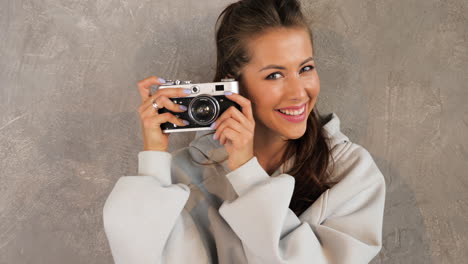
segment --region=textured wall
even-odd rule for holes
[[[102,207],[116,180],[123,175],[136,175],[137,154],[142,148],[141,128],[137,110],[140,100],[136,85],[137,81],[151,75],[203,81],[211,80],[214,66],[214,24],[217,14],[229,1],[205,0],[112,1],[0,0],[0,263],[111,263],[112,259],[102,227]],[[384,224],[384,248],[372,263],[463,263],[468,257],[468,103],[468,44],[468,4],[466,0],[328,0],[304,1],[305,12],[313,19],[315,52],[322,88],[318,105],[322,113],[335,112],[341,118],[343,131],[354,141],[366,147],[373,155],[387,181],[387,199]],[[194,136],[190,134],[171,138],[171,149],[183,146]]]

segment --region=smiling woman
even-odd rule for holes
[[[276,7],[269,1],[246,2],[242,1],[232,4],[222,12],[217,33],[217,65],[215,81],[227,76],[235,77],[241,84],[240,93],[251,100],[256,124],[254,145],[254,153],[262,167],[271,175],[279,166],[295,156],[295,161],[289,170],[296,180],[290,207],[298,216],[328,188],[332,186],[327,168],[333,171],[333,159],[330,159],[330,151],[325,132],[320,128],[324,122],[315,106],[320,90],[320,83],[313,57],[313,42],[312,33],[300,9],[299,4],[294,1],[276,1]],[[227,21],[241,21],[236,23],[231,23]]]
[[[296,0],[242,0],[228,6],[219,17],[216,37],[217,49],[217,64],[214,82],[230,76],[239,82],[239,93],[227,94],[227,98],[241,105],[241,111],[232,106],[222,114],[212,126],[214,133],[200,132],[190,146],[171,153],[167,153],[168,137],[162,133],[159,124],[167,121],[183,126],[183,121],[174,116],[158,114],[152,104],[178,111],[168,98],[185,95],[182,89],[163,89],[150,96],[148,90],[151,85],[164,83],[163,79],[153,76],[140,81],[138,85],[142,101],[139,111],[143,126],[144,150],[138,154],[138,176],[121,176],[104,205],[104,225],[115,263],[368,263],[382,248],[382,222],[385,197],[385,184],[383,176],[367,150],[350,140],[340,130],[340,121],[334,113],[325,117],[319,115],[316,105],[320,90],[320,83],[314,60],[312,36]]]

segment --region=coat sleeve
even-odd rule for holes
[[[343,178],[339,183],[326,191],[303,213],[298,218],[289,207],[295,181],[293,176],[286,174],[271,178],[259,164],[255,157],[237,169],[226,175],[238,195],[234,201],[225,201],[219,209],[220,213],[241,240],[249,263],[311,263],[315,264],[336,263],[368,263],[381,249],[381,239],[385,193],[385,180],[367,150],[356,144],[349,142],[352,146],[336,161],[337,171]]]
[[[199,236],[192,232],[196,232],[192,218],[184,209],[191,190],[184,184],[171,184],[171,166],[172,154],[158,151],[143,151],[138,154],[138,176],[124,176],[119,179],[105,202],[103,209],[103,222],[105,231],[115,263],[119,264],[130,263],[147,264],[164,263],[180,263],[174,259],[196,257],[203,259],[206,255],[200,245]],[[174,244],[177,244],[179,249],[183,249],[185,254],[176,254],[172,249]]]

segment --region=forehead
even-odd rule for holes
[[[313,50],[309,34],[307,30],[302,28],[280,28],[276,29],[272,29],[252,39],[248,40],[247,45],[248,52],[251,56],[250,64],[253,64],[258,66],[270,64],[283,64],[285,65],[289,63],[296,64],[313,55]]]

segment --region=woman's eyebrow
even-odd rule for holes
[[[278,69],[283,70],[287,69],[283,66],[277,65],[270,65],[266,66],[259,70],[259,72],[269,69]],[[313,61],[314,61],[314,58],[312,57],[310,57],[308,58],[298,65],[300,66],[308,62]]]
[[[301,65],[308,63],[306,62],[314,61],[314,58],[312,57],[310,57],[308,58],[302,62],[299,66],[303,66]]]

